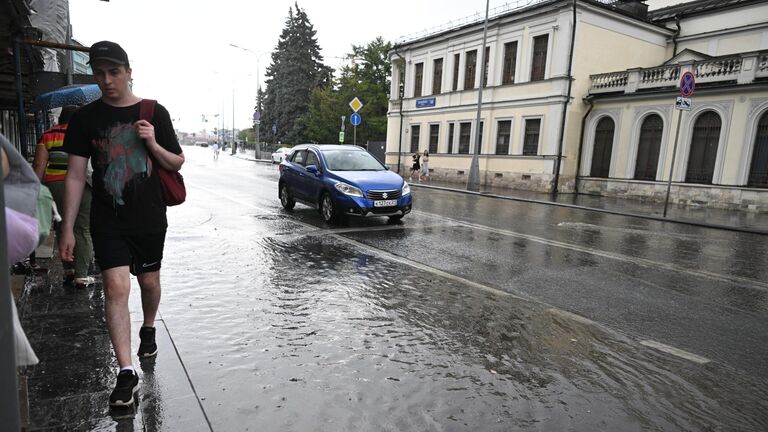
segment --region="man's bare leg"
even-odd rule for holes
[[[130,341],[131,327],[128,301],[130,290],[130,275],[128,266],[123,266],[108,269],[102,272],[105,300],[105,313],[107,326],[120,369],[132,365],[130,349],[131,345]]]
[[[142,273],[137,276],[141,291],[143,315],[143,325],[146,327],[153,327],[158,309],[161,296],[160,275],[160,270],[154,272]]]

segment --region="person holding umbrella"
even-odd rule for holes
[[[62,108],[57,125],[47,130],[42,134],[36,149],[33,164],[34,170],[37,176],[50,190],[58,209],[63,212],[64,206],[64,181],[67,173],[68,163],[68,154],[64,152],[62,147],[69,120],[78,107],[73,105],[69,105]],[[74,226],[74,233],[77,245],[74,252],[74,262],[63,261],[65,276],[64,283],[74,283],[75,287],[84,288],[94,283],[94,278],[88,275],[88,271],[93,258],[93,249],[90,231],[91,186],[86,182]],[[60,224],[56,228],[56,236],[57,242],[61,235]]]

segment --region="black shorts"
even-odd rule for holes
[[[163,252],[166,231],[160,232],[133,234],[91,232],[95,258],[102,271],[112,268],[128,265],[133,275],[160,270]]]

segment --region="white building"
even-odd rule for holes
[[[387,162],[407,171],[412,151],[429,149],[433,177],[465,184],[471,160],[480,70],[487,76],[482,98],[480,163],[481,183],[540,191],[559,190],[663,199],[672,157],[678,111],[674,107],[680,75],[689,69],[697,80],[692,112],[683,113],[673,176],[673,197],[676,201],[768,210],[768,140],[765,136],[768,106],[768,1],[704,0],[647,12],[644,3],[633,1],[597,2],[588,0],[548,0],[498,14],[489,21],[485,68],[478,67],[483,34],[481,21],[396,45],[391,54],[393,73],[387,141]],[[560,176],[555,176],[557,157],[562,154]],[[401,103],[398,90],[403,82]]]

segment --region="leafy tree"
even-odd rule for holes
[[[330,84],[332,76],[332,69],[322,63],[323,59],[316,37],[316,33],[305,12],[296,3],[293,8],[289,8],[289,14],[277,45],[271,56],[272,63],[266,68],[266,87],[262,120],[262,135],[266,141],[279,141],[293,143],[301,142],[304,137],[299,121],[307,113],[312,91],[320,87]]]
[[[338,133],[340,129],[342,115],[348,119],[352,112],[348,104],[356,96],[365,104],[359,112],[363,119],[357,130],[357,143],[363,143],[370,141],[382,141],[386,139],[389,81],[391,65],[387,57],[392,45],[379,37],[364,46],[352,46],[352,52],[348,54],[349,64],[342,68],[340,77],[333,81],[333,85],[319,88],[313,92],[308,111],[301,122],[308,141],[331,143],[338,142]],[[352,127],[347,119],[345,143],[352,142]]]

